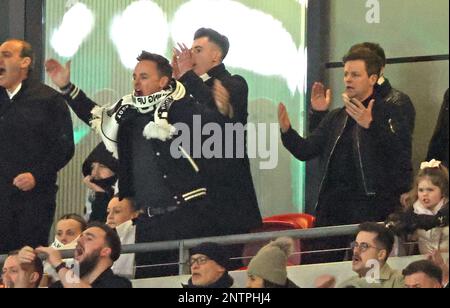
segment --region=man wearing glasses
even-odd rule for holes
[[[386,263],[392,250],[394,242],[394,236],[385,226],[374,223],[364,223],[359,226],[359,232],[355,241],[350,245],[353,252],[352,265],[352,269],[358,276],[350,279],[340,284],[340,288],[354,287],[355,288],[404,288],[404,279],[400,272],[395,271]]]
[[[233,279],[229,274],[227,270],[229,261],[229,256],[223,247],[215,243],[204,243],[190,250],[190,259],[189,263],[191,270],[191,274],[192,276],[187,285],[184,285],[185,288],[232,288],[234,283]]]

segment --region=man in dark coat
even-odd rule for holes
[[[57,189],[56,183],[58,171],[64,167],[73,156],[74,152],[73,132],[70,114],[63,97],[55,91],[39,82],[29,77],[33,63],[33,52],[30,44],[20,40],[8,40],[0,46],[0,208],[0,254],[29,245],[35,246],[48,245],[48,238],[54,215]]]
[[[234,137],[227,141],[226,125],[234,124],[243,127],[247,124],[248,112],[248,86],[244,78],[238,75],[231,75],[227,70],[223,62],[228,53],[229,47],[229,40],[215,30],[202,28],[195,33],[193,46],[190,50],[184,45],[179,45],[180,50],[175,49],[173,62],[175,77],[184,84],[187,90],[207,111],[215,122],[221,124],[223,145],[220,157],[216,157],[206,160],[205,170],[207,174],[210,197],[215,211],[220,219],[215,225],[218,235],[245,233],[260,226],[262,221],[250,169],[250,165],[246,150],[246,138],[245,133],[242,129],[242,138]],[[233,145],[232,157],[228,157],[226,146]]]
[[[279,115],[283,144],[298,160],[306,161],[320,156],[323,175],[319,192],[319,199],[316,209],[318,226],[325,226],[355,224],[367,221],[384,221],[399,203],[400,195],[409,189],[412,170],[411,159],[411,147],[412,141],[411,130],[403,114],[400,106],[388,103],[382,98],[386,95],[377,85],[383,61],[374,53],[367,48],[349,52],[344,58],[345,74],[344,79],[346,90],[343,95],[344,107],[330,112],[308,138],[303,138],[293,130],[285,107],[281,104],[279,110]],[[340,243],[347,246],[346,239]],[[339,242],[334,240],[329,244],[335,244]],[[338,256],[332,261],[337,261]]]
[[[143,52],[138,58],[138,62],[133,75],[134,93],[123,97],[119,102],[106,107],[99,107],[78,88],[70,82],[70,66],[64,67],[53,59],[46,62],[47,72],[56,85],[64,92],[70,106],[83,121],[91,126],[101,135],[106,147],[119,161],[118,175],[119,179],[119,197],[133,199],[137,209],[141,209],[143,213],[136,221],[136,243],[204,237],[215,234],[211,222],[216,214],[211,208],[205,183],[200,166],[183,147],[173,147],[177,136],[177,131],[173,125],[183,124],[192,129],[193,116],[200,113],[193,99],[187,94],[183,85],[172,79],[172,69],[168,60],[159,55]],[[152,253],[150,261],[146,256],[136,255],[137,265],[158,264],[172,262],[172,254],[156,254]],[[177,272],[169,270],[148,269],[150,271],[138,271],[136,277],[166,275]]]

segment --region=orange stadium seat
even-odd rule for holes
[[[263,226],[257,230],[253,230],[253,233],[269,232],[290,230],[301,229],[305,229],[314,227],[315,217],[308,214],[294,213],[296,214],[287,214],[268,217],[263,219]],[[240,270],[246,270],[250,261],[249,257],[253,256],[264,246],[270,242],[267,241],[258,242],[250,243],[245,245],[242,254],[245,259],[243,261],[244,267]],[[297,238],[294,242],[294,254],[289,258],[288,263],[289,266],[301,264],[301,241]]]

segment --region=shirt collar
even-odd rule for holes
[[[383,85],[386,80],[384,76],[381,76],[378,81],[378,85],[381,85],[379,86]]]
[[[204,74],[199,77],[204,81],[202,82],[207,82],[210,78],[211,80],[211,76],[207,73]]]
[[[216,78],[225,71],[226,71],[225,65],[222,63],[212,68],[205,74],[199,77],[206,83],[209,80],[213,78]]]
[[[11,99],[18,94],[18,93],[21,89],[22,88],[22,84],[21,82],[13,92],[11,92],[7,90],[6,91],[10,99]]]

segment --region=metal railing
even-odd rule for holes
[[[189,250],[194,247],[202,243],[209,242],[214,242],[223,245],[245,244],[263,241],[268,241],[276,239],[280,237],[290,237],[296,239],[312,239],[328,237],[333,237],[351,235],[356,235],[359,225],[347,225],[341,226],[281,231],[257,233],[203,238],[171,241],[125,245],[122,248],[122,254],[135,253],[145,253],[149,252],[179,250],[179,275],[189,274],[189,269],[187,265],[189,256]],[[73,258],[74,250],[61,251],[63,258]],[[0,255],[0,264],[3,264],[7,257],[6,255]]]

